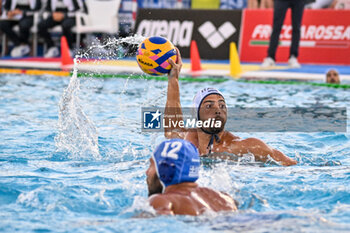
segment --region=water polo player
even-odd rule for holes
[[[214,119],[221,123],[221,127],[212,127],[192,129],[180,128],[177,124],[177,127],[170,127],[165,129],[165,138],[180,138],[188,140],[194,144],[198,148],[200,155],[207,155],[213,152],[225,152],[239,156],[246,154],[254,154],[255,160],[265,162],[271,158],[282,165],[288,166],[297,164],[296,161],[288,157],[281,152],[272,148],[257,138],[252,138],[242,139],[225,130],[225,125],[227,117],[227,110],[225,100],[223,94],[215,88],[204,88],[197,93],[193,100],[193,104],[197,112],[197,119],[204,121],[210,119]],[[169,58],[169,63],[173,66],[168,76],[168,84],[167,99],[164,117],[166,121],[179,121],[183,120],[180,100],[179,79],[178,79],[182,65],[181,56],[177,48],[178,58],[176,62]]]
[[[203,187],[200,187],[194,182],[198,179],[200,163],[199,154],[197,148],[191,143],[185,140],[179,139],[171,139],[163,142],[158,146],[150,159],[150,163],[149,167],[146,171],[150,205],[160,214],[198,215],[206,211],[236,211],[237,207],[234,199],[227,194]]]

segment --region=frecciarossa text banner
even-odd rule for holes
[[[301,34],[299,54],[299,62],[304,63],[335,64],[350,64],[350,10],[305,10],[304,12],[301,30]],[[240,49],[240,57],[242,62],[260,62],[267,56],[267,52],[270,36],[272,30],[273,10],[245,10],[243,13],[243,22]],[[291,17],[290,9],[287,13],[281,33],[279,45],[276,56],[276,62],[285,62],[288,60],[292,34]]]
[[[230,42],[234,42],[237,44],[239,39],[242,11],[240,10],[183,10],[147,9],[141,9],[138,11],[135,29],[135,33],[146,37],[151,36],[163,36],[170,40],[175,46],[179,48],[182,56],[186,58],[190,57],[190,45],[192,40],[196,40],[201,59],[229,59],[229,46]]]

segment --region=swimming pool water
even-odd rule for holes
[[[350,232],[350,138],[348,133],[238,133],[242,137],[257,137],[299,161],[298,166],[284,167],[243,160],[239,162],[222,162],[201,167],[198,184],[230,193],[239,203],[239,211],[235,213],[206,214],[198,217],[180,216],[156,216],[147,203],[147,190],[145,173],[150,155],[155,146],[165,138],[161,133],[140,133],[141,106],[164,106],[167,82],[149,80],[97,79],[91,78],[81,79],[79,96],[67,107],[75,113],[70,117],[71,124],[62,131],[62,124],[59,120],[60,99],[69,82],[68,78],[41,76],[4,75],[0,79],[0,231],[9,232],[165,232],[214,232],[218,231],[251,232]],[[205,86],[215,86],[224,93],[228,106],[259,107],[281,107],[310,106],[321,104],[333,107],[347,107],[350,97],[348,90],[298,85],[269,85],[242,83],[231,80],[223,83],[181,83],[181,100],[183,106],[189,106],[196,91]],[[97,138],[97,150],[93,149],[93,138]],[[81,119],[80,110],[84,112],[86,118]]]

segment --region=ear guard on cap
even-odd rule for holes
[[[173,179],[175,175],[176,169],[176,167],[174,163],[170,163],[165,160],[161,160],[163,161],[159,161],[158,166],[159,179],[165,183],[170,183]]]

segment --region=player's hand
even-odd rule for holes
[[[14,16],[14,11],[8,11],[7,14],[8,19],[12,19]]]
[[[168,61],[171,65],[172,67],[169,73],[168,78],[171,79],[173,78],[178,79],[182,66],[182,60],[180,52],[178,48],[176,47],[175,47],[177,54],[177,61],[173,61],[172,59],[168,59]]]
[[[64,18],[64,13],[60,12],[54,12],[52,15],[53,20],[57,22],[61,22]]]
[[[7,17],[10,19],[14,18],[16,15],[20,15],[24,12],[18,9],[16,9],[8,12],[7,13]]]

